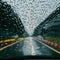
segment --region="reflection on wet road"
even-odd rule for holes
[[[22,49],[23,49],[24,56],[25,55],[36,55],[35,48],[33,44],[33,38],[31,37],[29,37],[24,40],[24,45]]]
[[[42,40],[40,38],[34,37],[28,37],[24,39],[24,41],[16,43],[16,44],[5,49],[1,51],[0,52],[0,58],[5,58],[18,57],[22,56],[35,55],[41,55],[39,56],[46,55],[44,56],[48,55],[46,56],[50,55],[49,56],[57,54],[50,49],[42,44],[41,44],[38,42],[34,40],[39,40],[37,39]]]
[[[43,45],[38,43],[35,41],[34,42],[34,38],[30,37],[29,37],[25,39],[24,42],[23,51],[24,55],[51,55],[51,53],[48,48]]]

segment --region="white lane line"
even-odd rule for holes
[[[31,37],[30,36],[30,40],[31,48],[31,53],[32,55],[36,55],[35,50],[33,44],[33,40],[32,42],[33,38]]]
[[[38,42],[44,45],[53,51],[59,54],[60,54],[60,51],[58,51],[55,49],[51,47],[46,44],[41,42],[42,41],[35,40]]]

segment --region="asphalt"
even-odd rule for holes
[[[47,56],[52,57],[59,57],[60,55],[55,52],[44,45],[40,43],[37,41],[36,40],[40,39],[41,41],[41,38],[35,37],[28,37],[23,40],[25,41],[19,42],[17,43],[9,47],[8,47],[5,49],[1,51],[0,52],[0,58],[11,58],[16,57],[29,56],[44,56],[49,57]]]

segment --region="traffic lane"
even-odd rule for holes
[[[52,55],[51,50],[49,49],[45,46],[41,44],[34,40],[38,37],[34,38],[36,37],[27,37],[29,38],[25,38],[24,43],[22,50],[24,55],[26,56],[27,55],[28,56],[29,55],[33,56],[32,55],[36,56],[37,55],[42,55],[40,56],[45,55],[50,55],[48,56]]]
[[[34,46],[32,41],[33,39],[33,37],[27,37],[26,39],[25,37],[23,48],[22,49],[24,56],[27,56],[32,55],[30,56],[35,55],[36,55],[35,52]]]
[[[9,58],[21,56],[23,55],[22,48],[23,44],[23,40],[22,42],[20,42],[9,47],[1,51],[0,52],[0,58],[4,58],[2,59],[6,58]]]
[[[39,39],[36,37],[34,37],[34,40],[38,43],[36,44],[40,46],[40,48],[36,48],[42,52],[42,55],[49,55],[49,53],[51,57],[56,57],[54,56],[59,57],[60,55],[60,54],[57,53],[52,50],[46,46],[40,43],[41,39]]]
[[[45,55],[47,56],[48,54],[49,56],[52,55],[51,50],[42,44],[38,42],[37,42],[35,38],[33,38],[33,42],[34,48],[35,46],[36,55],[42,55],[40,56]],[[37,37],[36,36],[36,38],[37,38]],[[34,44],[35,44],[36,45],[34,45]]]

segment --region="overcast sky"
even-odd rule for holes
[[[7,3],[11,5],[14,10],[19,16],[23,23],[27,32],[31,35],[36,27],[44,20],[45,20],[46,17],[50,14],[51,14],[51,12],[55,10],[57,6],[60,1],[60,0],[4,0],[2,1],[7,1]]]

